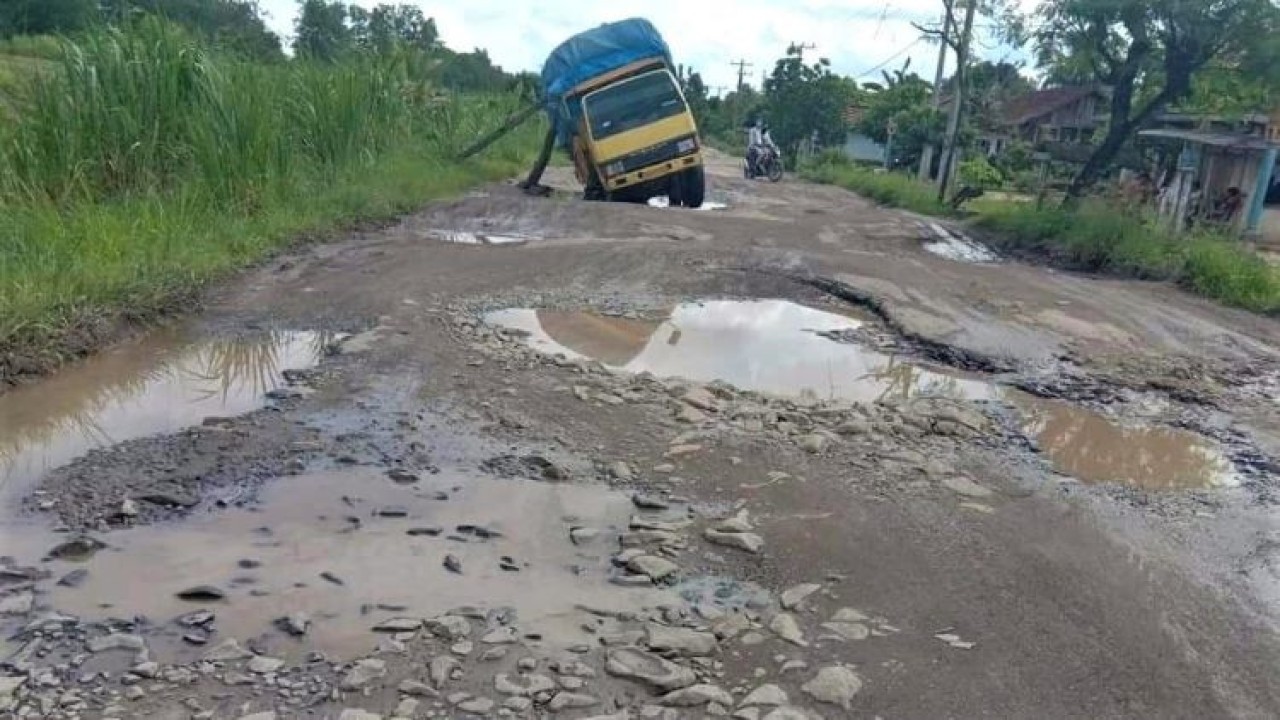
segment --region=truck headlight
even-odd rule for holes
[[[686,139],[679,141],[676,146],[677,152],[681,154],[691,152],[697,149],[697,141],[693,138],[686,138]]]
[[[625,165],[620,161],[609,163],[605,168],[605,174],[608,176],[613,176],[623,174],[625,171]]]

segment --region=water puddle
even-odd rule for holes
[[[372,467],[281,478],[263,489],[260,505],[189,518],[180,524],[143,526],[102,536],[109,546],[80,564],[52,560],[40,565],[53,573],[39,602],[88,620],[144,615],[154,626],[150,641],[164,657],[190,661],[203,651],[182,638],[191,631],[173,621],[184,614],[207,608],[216,615],[210,646],[229,636],[270,648],[272,655],[296,656],[315,649],[340,658],[371,651],[380,639],[370,628],[395,617],[428,618],[465,605],[486,610],[516,607],[521,633],[541,632],[544,642],[570,644],[589,641],[578,606],[619,611],[668,604],[676,595],[653,588],[624,588],[608,582],[610,558],[634,508],[628,496],[601,486],[502,479],[448,471],[402,486]],[[63,539],[46,532],[37,534],[0,530],[0,544],[26,564],[36,561]],[[301,611],[313,621],[304,646],[276,628],[275,620]],[[207,585],[226,595],[220,601],[188,602],[176,596],[185,589]],[[53,584],[60,577],[76,569],[89,570],[76,588]],[[598,529],[598,535],[574,545],[569,529],[582,526]],[[461,575],[444,567],[447,554],[456,558]]]
[[[657,196],[649,199],[647,204],[651,207],[660,208],[670,208],[670,199],[666,196]],[[707,211],[723,210],[729,206],[726,203],[711,201],[706,201],[696,210]]]
[[[955,234],[936,223],[929,223],[928,228],[935,239],[925,243],[924,249],[929,252],[954,261],[978,264],[985,264],[998,262],[1000,258],[995,252],[980,243],[962,235]]]
[[[452,244],[475,245],[519,245],[537,239],[533,236],[513,233],[507,234],[478,233],[446,231],[432,231],[429,235],[434,238]]]
[[[1019,395],[1010,399],[1022,410],[1025,434],[1034,439],[1057,470],[1087,483],[1115,483],[1151,490],[1182,490],[1232,486],[1239,483],[1231,462],[1214,444],[1192,433],[1172,428],[1151,426],[1126,426],[1101,414],[1060,401],[1052,401]]]
[[[116,347],[31,386],[20,387],[0,397],[0,493],[21,492],[33,485],[46,471],[65,464],[92,449],[150,435],[174,432],[200,423],[207,417],[238,415],[264,406],[270,393],[285,386],[285,371],[313,367],[321,356],[327,338],[315,332],[283,332],[245,338],[210,340],[192,344],[180,329],[155,332],[138,341]]]
[[[487,314],[487,323],[525,332],[529,345],[543,352],[574,358],[593,358],[616,370],[708,382],[720,379],[742,389],[780,395],[869,402],[891,397],[941,396],[974,399],[994,399],[999,393],[994,385],[927,368],[847,342],[839,342],[820,333],[842,334],[858,330],[866,321],[781,300],[711,301],[676,305],[654,318],[613,317],[586,312],[525,309],[508,309]]]

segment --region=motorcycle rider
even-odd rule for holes
[[[762,119],[757,119],[748,127],[748,145],[747,158],[748,176],[753,179],[763,174],[759,164],[766,152],[771,152],[775,158],[780,156],[780,150],[773,139],[768,123]]]
[[[754,179],[758,174],[758,158],[764,142],[763,121],[758,118],[747,123],[747,154],[746,159],[748,176]]]

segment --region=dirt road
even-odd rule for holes
[[[1279,716],[1280,531],[1275,510],[1280,435],[1280,323],[1211,305],[1166,286],[1082,277],[1000,260],[955,228],[886,209],[831,187],[743,182],[730,159],[716,157],[709,210],[585,204],[568,195],[539,201],[500,185],[427,209],[395,226],[283,257],[220,290],[202,316],[0,397],[0,630],[0,718],[589,717],[644,718],[1270,718]]]

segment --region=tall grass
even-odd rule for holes
[[[258,65],[213,54],[174,26],[152,19],[131,28],[95,30],[74,43],[64,43],[57,61],[24,88],[24,104],[13,123],[0,123],[0,380],[31,358],[50,359],[80,343],[75,335],[123,316],[145,317],[170,307],[209,280],[259,258],[294,237],[355,219],[401,212],[429,198],[512,173],[536,149],[538,128],[531,126],[505,139],[481,160],[462,165],[449,160],[457,149],[516,109],[516,97],[439,97],[413,56],[357,57],[328,67],[303,63]]]

